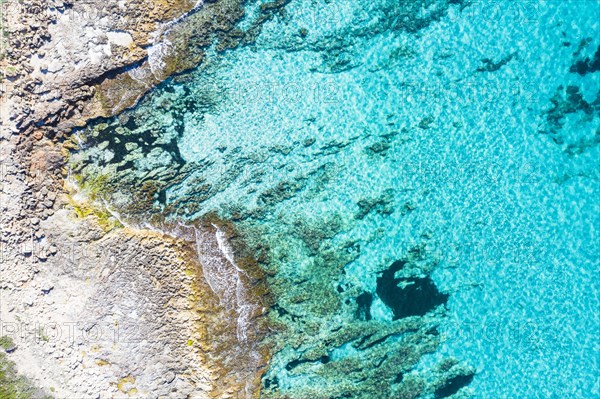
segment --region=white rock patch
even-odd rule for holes
[[[129,33],[125,32],[118,32],[110,31],[112,32],[107,32],[106,35],[108,38],[109,42],[118,46],[128,47],[133,43],[133,39],[131,35]]]

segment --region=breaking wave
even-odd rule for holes
[[[249,295],[243,281],[242,277],[245,272],[239,268],[235,262],[233,249],[227,239],[226,233],[213,223],[214,232],[207,228],[205,229],[194,228],[198,255],[205,279],[214,293],[218,296],[222,306],[229,311],[233,310],[237,315],[237,337],[239,342],[247,342],[248,338],[247,334],[253,312],[257,307],[250,302]]]
[[[152,34],[152,40],[153,44],[147,48],[148,60],[148,64],[153,75],[158,78],[161,76],[166,66],[164,59],[169,55],[172,48],[172,43],[168,40],[167,36],[177,24],[196,12],[202,7],[204,3],[203,0],[198,0],[194,6],[189,11],[178,17],[159,26]]]
[[[166,66],[165,60],[168,55],[172,46],[171,42],[167,39],[152,45],[147,49],[148,56],[148,63],[151,71],[153,75],[157,78],[161,76]]]

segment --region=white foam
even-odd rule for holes
[[[150,75],[153,75],[153,78],[156,78],[156,75],[152,69],[152,65],[149,60],[150,70],[149,72],[146,68],[141,67],[137,67],[132,69],[128,71],[128,75],[133,79],[140,83],[149,88],[151,87],[150,80]],[[150,61],[150,55],[149,58]]]
[[[236,268],[236,270],[241,271],[237,266],[234,261],[233,249],[230,245],[227,240],[226,235],[217,225],[210,223],[216,230],[216,239],[219,249],[232,266]]]
[[[194,6],[189,11],[178,17],[159,26],[151,35],[153,44],[147,48],[149,66],[154,76],[158,78],[163,75],[163,72],[166,65],[164,60],[172,48],[172,43],[165,36],[171,31],[174,26],[198,10],[203,4],[203,0],[198,0]]]
[[[252,314],[256,307],[249,301],[247,289],[244,285],[242,278],[244,271],[239,268],[235,262],[233,249],[227,240],[226,233],[216,225],[212,224],[215,229],[214,239],[208,231],[195,229],[198,257],[203,269],[205,279],[224,307],[228,310],[235,310],[237,316],[237,329],[236,334],[239,342],[247,342],[247,334]]]
[[[148,63],[150,67],[151,72],[157,79],[164,74],[163,73],[166,66],[165,59],[169,53],[172,46],[171,42],[165,38],[164,40],[153,45],[149,47],[147,51],[148,55]]]

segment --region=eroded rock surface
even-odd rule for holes
[[[142,397],[195,398],[253,396],[269,350],[238,341],[236,334],[237,318],[227,310],[205,280],[193,236],[188,228],[182,236],[126,227],[106,209],[97,209],[65,183],[68,139],[72,129],[96,117],[111,116],[134,104],[143,94],[171,75],[193,67],[202,60],[202,49],[219,40],[221,50],[235,45],[227,35],[244,14],[238,1],[210,1],[205,5],[188,0],[76,1],[4,1],[2,17],[2,69],[0,157],[0,227],[0,336],[11,336],[16,344],[8,355],[16,363],[17,371],[42,388],[39,392],[59,397],[97,398]],[[249,317],[261,317],[261,307],[254,307]],[[261,331],[253,330],[245,332],[252,338]],[[208,237],[216,243],[216,236],[212,230]],[[186,57],[190,46],[198,50]]]

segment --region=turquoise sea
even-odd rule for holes
[[[209,50],[200,67],[169,80],[147,95],[135,108],[88,127],[81,149],[72,155],[72,169],[87,179],[109,174],[116,188],[104,198],[114,209],[125,209],[142,182],[160,181],[160,189],[153,197],[152,212],[165,214],[169,220],[189,223],[210,214],[234,224],[263,268],[275,302],[267,315],[276,327],[268,337],[275,351],[262,380],[261,398],[381,398],[582,399],[600,398],[600,5],[596,0],[560,1],[420,1],[292,0],[264,24],[255,42],[226,51]],[[239,292],[235,299],[221,274],[212,280],[225,302],[239,308],[238,338],[244,340],[245,323],[252,323]],[[261,2],[249,1],[239,29],[246,29],[260,11]],[[225,251],[230,264],[212,273],[242,273],[235,266],[235,250]]]

